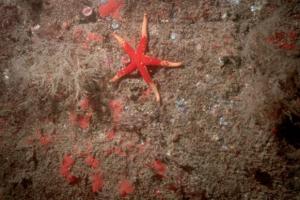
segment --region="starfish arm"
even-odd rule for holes
[[[148,40],[148,36],[147,32],[148,20],[147,15],[145,12],[144,15],[142,27],[142,35],[141,40],[138,46],[137,51],[139,53],[144,53],[146,51]]]
[[[142,37],[138,46],[137,50],[138,54],[144,54],[144,52],[145,52],[147,48],[148,40],[146,37]]]
[[[147,31],[148,22],[148,18],[146,13],[144,13],[143,21],[142,28],[142,37],[148,38]]]
[[[151,77],[148,71],[146,66],[145,65],[141,65],[137,67],[139,68],[138,69],[141,75],[145,81],[149,86],[151,88],[155,95],[157,103],[158,102],[160,102],[160,95],[157,88],[155,84],[151,78]]]
[[[156,99],[157,102],[160,102],[160,95],[158,90],[155,84],[154,83],[150,83],[149,85],[152,91],[154,92]]]
[[[144,56],[143,58],[143,62],[146,64],[144,65],[155,66],[172,67],[177,67],[182,66],[182,62],[173,62],[165,60],[160,60],[160,59],[148,56]]]
[[[119,44],[129,56],[131,58],[133,58],[135,56],[135,52],[133,48],[121,37],[115,33],[112,33],[113,37],[117,40]]]
[[[119,71],[117,73],[110,81],[110,82],[114,82],[118,80],[124,76],[131,73],[132,72],[136,69],[136,67],[135,63],[131,63]]]

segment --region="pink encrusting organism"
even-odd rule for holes
[[[80,128],[85,129],[89,128],[90,124],[93,114],[92,112],[87,112],[83,115],[77,114],[74,112],[70,112],[69,115],[69,120],[71,124],[75,126],[79,126]]]
[[[80,109],[84,111],[88,110],[90,106],[90,102],[88,98],[89,97],[85,97],[81,99],[79,103]]]
[[[276,32],[270,35],[266,38],[266,41],[270,44],[275,46],[281,49],[288,50],[292,50],[296,49],[296,44],[298,37],[298,36],[297,32],[293,31],[286,32],[282,31],[278,32]]]
[[[49,144],[51,144],[53,141],[53,139],[51,135],[43,133],[42,130],[38,129],[35,134],[41,145],[47,148]]]
[[[96,173],[91,176],[92,182],[92,192],[94,192],[94,193],[102,191],[102,190],[104,183],[102,176],[100,173]]]
[[[92,15],[93,11],[94,10],[90,7],[87,6],[83,8],[82,13],[85,17],[88,17]]]
[[[76,176],[72,175],[70,170],[71,170],[72,167],[75,163],[75,161],[70,154],[68,154],[64,156],[63,161],[60,167],[60,174],[71,184],[75,184],[77,182],[78,178]]]
[[[118,190],[121,197],[125,197],[130,194],[134,192],[134,187],[130,181],[126,179],[120,181]]]
[[[100,5],[98,11],[100,16],[102,17],[106,17],[110,16],[115,19],[120,20],[121,20],[120,10],[124,7],[124,0],[108,0],[108,2],[102,5]]]
[[[90,43],[91,42],[101,42],[103,40],[103,36],[99,34],[93,32],[89,32],[87,35],[86,40],[86,42]]]
[[[96,158],[91,155],[88,155],[85,160],[85,163],[89,166],[94,169],[98,168],[100,164],[100,161],[96,159]]]
[[[156,159],[156,160],[153,161],[150,167],[154,170],[157,175],[161,177],[165,177],[166,170],[167,168],[165,164],[161,161]]]
[[[123,103],[120,99],[114,99],[109,102],[109,106],[112,113],[113,122],[116,123],[118,123],[120,121],[122,113],[124,108]]]
[[[115,137],[116,135],[114,130],[110,130],[112,131],[109,131],[106,135],[107,140],[112,141]]]

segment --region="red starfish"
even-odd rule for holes
[[[152,80],[150,75],[146,66],[151,66],[174,67],[178,67],[182,65],[182,63],[180,62],[172,62],[165,60],[161,60],[157,58],[152,57],[145,55],[145,53],[147,46],[148,41],[147,30],[147,26],[148,22],[147,18],[147,14],[144,14],[143,22],[142,27],[142,37],[136,51],[122,38],[116,34],[114,32],[113,35],[121,46],[122,46],[125,52],[129,55],[131,62],[124,68],[117,72],[117,74],[109,81],[113,82],[116,81],[126,75],[131,73],[135,70],[138,69],[145,82],[146,82],[153,91],[156,97],[157,102],[160,102],[160,96],[158,90],[156,86]]]

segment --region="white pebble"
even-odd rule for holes
[[[38,24],[32,27],[31,28],[31,32],[34,32],[40,29],[41,26]]]
[[[174,40],[176,39],[177,35],[176,33],[172,32],[170,36],[171,39]]]
[[[227,126],[228,124],[228,122],[224,120],[226,119],[222,116],[223,117],[220,117],[219,121],[219,125],[222,126]]]
[[[119,24],[119,23],[113,20],[111,25],[112,29],[116,30],[117,29],[118,29],[120,25]]]
[[[100,4],[106,4],[107,2],[107,0],[100,0]]]
[[[229,3],[236,5],[240,4],[240,0],[228,0]]]
[[[250,8],[251,12],[256,12],[261,10],[263,6],[261,5],[252,5]]]
[[[225,19],[228,17],[227,13],[223,13],[225,14],[222,14],[221,18],[224,20]]]
[[[218,61],[221,66],[223,66],[225,64],[223,58],[222,57],[218,57]]]

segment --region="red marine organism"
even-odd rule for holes
[[[121,20],[120,10],[124,7],[125,3],[124,4],[124,0],[108,0],[108,2],[102,5],[100,5],[98,11],[100,16],[102,17],[106,17],[110,16],[114,18],[114,19]]]
[[[78,178],[77,177],[72,175],[70,169],[71,171],[72,166],[74,165],[75,161],[70,154],[68,154],[64,156],[63,161],[60,167],[60,174],[71,184],[75,184],[78,180]]]
[[[93,174],[91,177],[92,181],[92,192],[94,192],[94,193],[102,191],[103,186],[104,182],[101,174],[99,173],[95,173],[97,174]]]
[[[148,22],[146,13],[144,15],[142,27],[142,37],[140,42],[137,48],[137,50],[135,50],[122,38],[115,33],[113,33],[113,35],[120,45],[129,56],[131,61],[126,67],[117,72],[117,74],[109,81],[114,82],[118,80],[126,75],[131,73],[136,70],[138,70],[141,75],[146,83],[147,83],[154,93],[156,97],[156,101],[160,103],[160,96],[157,88],[150,75],[148,71],[147,66],[155,67],[159,66],[166,67],[178,67],[182,65],[182,63],[180,62],[173,62],[165,60],[161,60],[157,58],[145,55],[145,50],[146,52],[148,42],[147,27]]]
[[[121,197],[125,197],[129,194],[133,193],[134,191],[134,187],[129,180],[125,179],[121,181],[120,181],[118,190]]]

